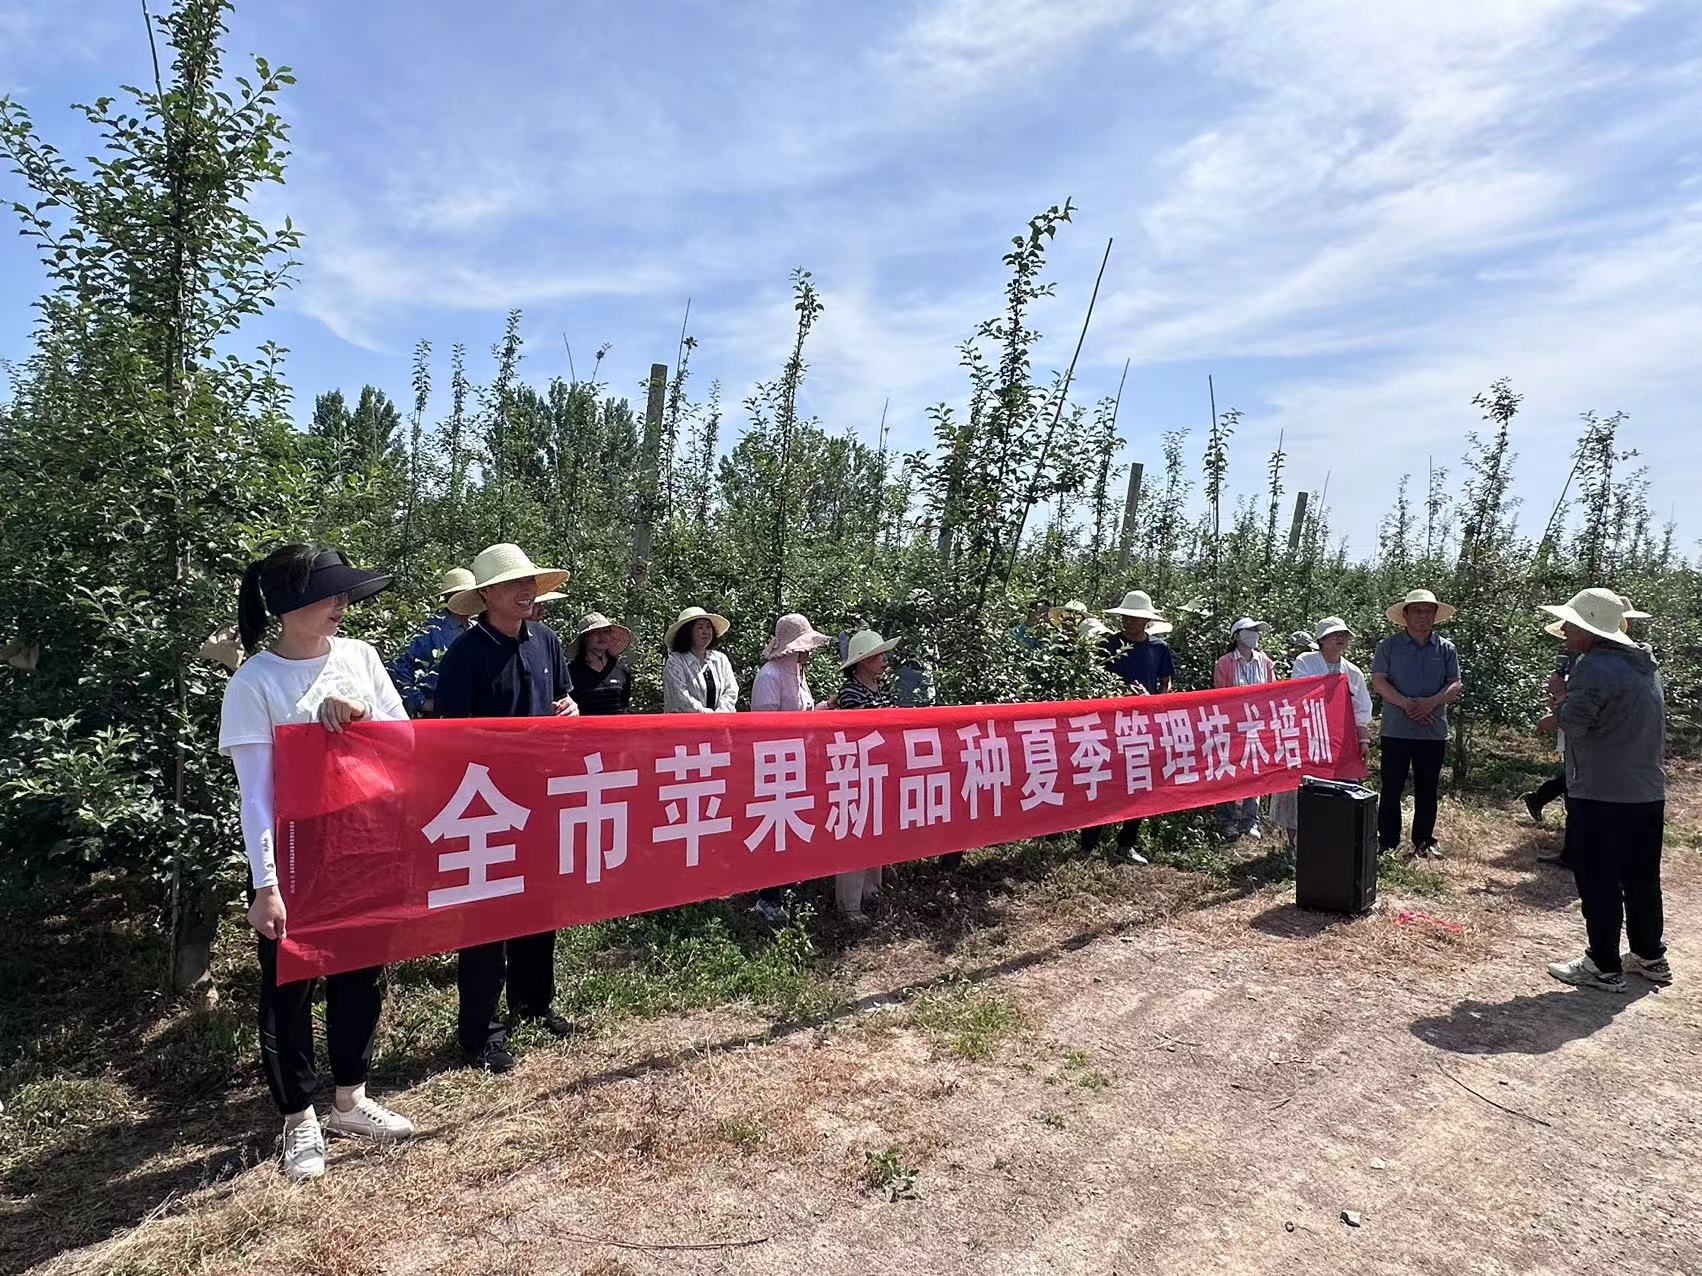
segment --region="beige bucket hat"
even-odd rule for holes
[[[816,650],[833,643],[834,638],[816,630],[806,617],[798,613],[789,613],[779,617],[776,622],[774,635],[764,652],[763,660],[771,660]]]
[[[1163,620],[1162,615],[1155,609],[1150,595],[1143,591],[1135,590],[1126,593],[1119,605],[1104,609],[1105,614],[1152,620]]]
[[[1110,627],[1096,617],[1089,616],[1081,620],[1077,627],[1078,638],[1084,642],[1093,642],[1108,636],[1112,631]]]
[[[723,616],[708,611],[702,607],[691,606],[682,610],[676,619],[667,629],[664,638],[664,646],[671,648],[678,631],[700,619],[707,619],[712,622],[716,638],[723,637],[730,628],[730,621]]]
[[[460,614],[477,614],[486,608],[477,591],[491,586],[529,578],[533,579],[539,596],[553,591],[568,580],[571,573],[564,569],[547,569],[536,566],[519,546],[509,543],[500,543],[483,549],[474,560],[472,570],[474,585],[450,597],[448,606]]]
[[[849,640],[846,660],[842,663],[842,669],[849,670],[874,655],[889,652],[899,644],[899,639],[885,639],[878,633],[868,628],[854,633]]]
[[[1622,596],[1603,588],[1590,588],[1579,592],[1564,605],[1543,605],[1541,609],[1559,618],[1545,627],[1546,632],[1564,638],[1564,625],[1569,623],[1585,630],[1600,638],[1630,647],[1638,645],[1624,630],[1628,609]]]
[[[615,622],[598,612],[590,612],[581,618],[571,644],[572,654],[577,655],[584,638],[590,633],[601,630],[611,631],[613,636],[610,647],[610,654],[617,657],[626,651],[632,639],[632,632],[626,627]]]
[[[1316,642],[1320,642],[1325,638],[1334,634],[1345,632],[1351,637],[1357,636],[1344,619],[1338,616],[1328,616],[1320,619],[1313,632],[1312,637]]]
[[[1401,600],[1391,605],[1386,612],[1387,619],[1392,625],[1405,627],[1405,607],[1417,604],[1434,604],[1437,608],[1436,623],[1443,623],[1457,616],[1457,608],[1451,604],[1440,602],[1435,594],[1427,589],[1413,589]]]

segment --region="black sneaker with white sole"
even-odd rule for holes
[[[494,1040],[489,1042],[478,1051],[465,1056],[468,1066],[486,1071],[498,1075],[512,1071],[516,1066],[516,1060],[503,1040]]]

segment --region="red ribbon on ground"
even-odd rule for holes
[[[850,871],[1290,789],[1305,775],[1354,780],[1363,775],[1347,682],[1334,675],[1249,687],[1112,700],[884,710],[358,723],[339,736],[313,724],[280,728],[274,750],[278,872],[288,917],[278,976],[286,982]]]

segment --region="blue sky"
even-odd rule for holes
[[[731,403],[780,367],[791,326],[787,272],[812,270],[827,309],[812,341],[805,406],[830,426],[874,434],[884,399],[898,444],[922,442],[929,403],[964,399],[955,345],[1000,305],[1001,252],[1034,211],[1072,196],[1080,211],[1051,258],[1059,295],[1037,313],[1046,364],[1066,363],[1106,237],[1117,241],[1078,375],[1082,402],[1113,392],[1125,359],[1132,360],[1122,413],[1131,456],[1157,468],[1161,429],[1206,426],[1205,374],[1215,376],[1218,404],[1246,412],[1230,478],[1235,491],[1253,491],[1280,430],[1291,452],[1290,487],[1328,488],[1337,526],[1358,550],[1369,546],[1401,472],[1457,464],[1475,393],[1502,374],[1527,396],[1517,427],[1520,494],[1537,522],[1560,492],[1579,411],[1627,410],[1662,516],[1674,508],[1687,546],[1702,530],[1686,500],[1702,479],[1702,130],[1702,7],[1687,0],[1405,0],[940,1],[838,5],[782,0],[654,6],[428,0],[245,2],[233,19],[230,68],[255,51],[299,74],[282,106],[293,127],[289,185],[263,204],[306,230],[298,285],[251,335],[290,346],[290,377],[304,411],[318,390],[375,383],[405,401],[413,341],[469,345],[479,379],[508,306],[524,308],[529,378],[566,375],[565,331],[582,373],[607,341],[606,379],[634,397],[651,361],[672,362],[683,308],[691,297],[695,390],[718,377]],[[150,74],[135,0],[0,0],[0,90],[22,97],[50,138],[75,154],[85,143],[63,107]],[[20,240],[0,253],[0,358],[23,354],[41,274]]]

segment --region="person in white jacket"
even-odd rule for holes
[[[731,713],[736,711],[739,688],[730,660],[715,646],[730,628],[730,622],[722,616],[693,605],[684,609],[666,632],[665,643],[668,650],[663,669],[663,713]]]
[[[1321,619],[1312,635],[1317,644],[1317,650],[1303,651],[1295,658],[1290,671],[1291,679],[1339,673],[1347,677],[1359,747],[1363,759],[1369,757],[1372,702],[1364,674],[1346,655],[1355,634],[1341,617],[1332,616]],[[1281,830],[1288,842],[1293,843],[1297,822],[1297,789],[1272,795],[1271,822]]]
[[[389,1141],[411,1137],[413,1124],[365,1094],[383,993],[381,966],[326,977],[326,1041],[336,1093],[322,1123],[311,1101],[316,1085],[312,1011],[314,980],[278,984],[277,955],[288,926],[287,910],[279,889],[274,844],[273,741],[278,726],[317,722],[328,731],[341,733],[350,722],[407,720],[403,704],[377,652],[369,644],[337,635],[345,608],[388,587],[392,577],[356,569],[337,550],[290,544],[248,567],[239,594],[239,635],[248,656],[225,687],[218,750],[233,760],[239,783],[243,837],[254,897],[247,917],[259,937],[259,1035],[263,1072],[283,1122],[282,1169],[292,1179],[314,1178],[325,1172],[325,1131]],[[259,650],[273,616],[279,619],[279,632],[269,647]]]

